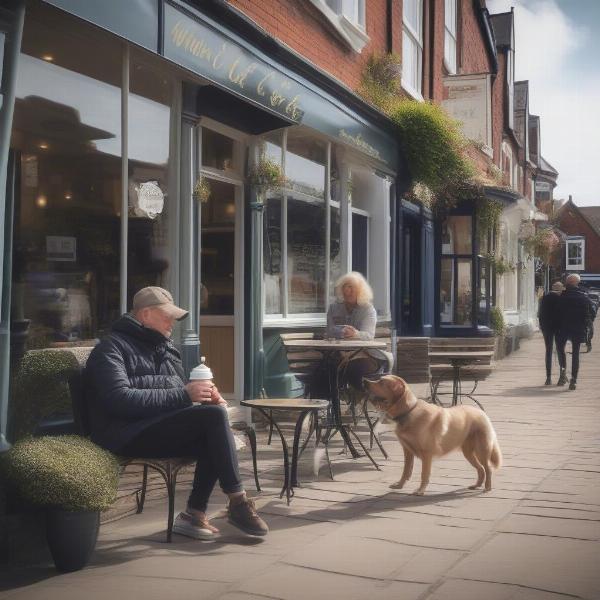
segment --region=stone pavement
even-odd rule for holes
[[[312,475],[312,450],[307,450],[301,471],[302,485],[289,507],[277,497],[281,476],[281,453],[276,443],[260,448],[261,479],[265,489],[256,500],[272,531],[263,541],[242,536],[221,518],[224,497],[215,494],[214,512],[223,536],[216,542],[199,542],[176,536],[173,545],[164,544],[165,501],[151,500],[143,514],[131,516],[103,525],[92,564],[80,572],[60,576],[50,566],[14,567],[0,579],[0,597],[20,600],[154,598],[248,600],[269,598],[286,600],[329,599],[529,600],[579,598],[600,599],[600,447],[598,429],[600,422],[600,349],[583,355],[578,390],[543,386],[543,343],[540,336],[522,343],[521,349],[498,363],[493,375],[480,385],[479,397],[495,425],[504,456],[504,466],[495,476],[492,493],[467,490],[476,474],[459,453],[434,462],[431,485],[423,498],[409,495],[416,486],[421,464],[417,461],[414,480],[407,491],[391,491],[387,485],[398,478],[402,465],[402,453],[391,432],[382,436],[391,458],[382,462],[382,471],[375,471],[364,458],[354,462],[335,448],[334,481],[329,480],[324,467],[316,480]],[[243,468],[250,490],[251,480],[247,452],[242,454]],[[180,490],[178,505],[184,505],[189,475]]]

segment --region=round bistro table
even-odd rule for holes
[[[258,410],[277,431],[281,439],[284,461],[284,482],[280,494],[281,499],[285,494],[288,506],[294,493],[293,488],[298,487],[297,474],[297,468],[300,436],[304,420],[309,415],[328,408],[330,404],[328,400],[321,399],[289,398],[264,398],[239,401],[241,405]],[[282,410],[289,411],[294,411],[298,413],[294,433],[291,464],[289,456],[289,449],[286,439],[273,415]]]

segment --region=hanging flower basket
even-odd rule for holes
[[[204,177],[202,176],[197,179],[193,192],[193,195],[195,199],[202,203],[206,203],[210,198],[211,193],[211,189],[209,181]]]
[[[560,240],[556,233],[551,228],[544,228],[539,230],[532,235],[523,239],[522,240],[524,248],[530,258],[537,258],[547,264],[549,261],[551,256],[560,244]]]
[[[249,183],[256,188],[258,194],[263,194],[271,190],[279,189],[285,186],[286,182],[286,178],[280,165],[276,162],[269,159],[261,158],[250,171],[248,179]]]

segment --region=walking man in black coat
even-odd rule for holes
[[[545,347],[545,355],[546,377],[545,385],[552,385],[551,376],[553,347],[556,343],[558,352],[558,342],[557,337],[559,326],[559,299],[561,294],[564,289],[562,282],[558,281],[553,284],[550,292],[544,295],[540,301],[538,313],[539,325],[544,337]],[[559,364],[562,373],[566,368],[566,364]]]
[[[558,305],[560,316],[557,350],[559,357],[559,364],[565,365],[565,369],[561,369],[558,385],[563,385],[567,382],[566,373],[566,361],[565,348],[567,340],[571,340],[572,350],[572,364],[569,390],[575,390],[579,368],[579,356],[580,344],[586,341],[586,327],[593,314],[593,305],[588,296],[579,288],[580,276],[576,274],[570,274],[566,280],[566,290],[561,294]]]
[[[247,533],[262,536],[267,534],[269,528],[256,511],[252,500],[247,498],[240,478],[234,438],[229,425],[225,401],[210,380],[196,380],[186,384],[180,356],[170,339],[175,321],[184,319],[189,313],[175,305],[169,292],[159,287],[145,287],[134,296],[132,311],[115,321],[110,335],[96,346],[87,361],[85,376],[93,442],[119,455],[146,458],[162,458],[192,456],[197,458],[192,490],[185,510],[176,517],[173,532],[199,539],[212,539],[218,531],[208,520],[206,513],[209,498],[217,481],[229,498],[228,515],[231,523]]]

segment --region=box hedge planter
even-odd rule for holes
[[[112,455],[86,439],[78,436],[57,436],[55,437],[26,438],[19,441],[2,458],[2,467],[11,490],[25,502],[44,509],[46,513],[48,543],[56,568],[62,572],[76,571],[84,567],[88,562],[95,547],[98,533],[100,511],[109,507],[115,500],[118,483],[118,463]]]

